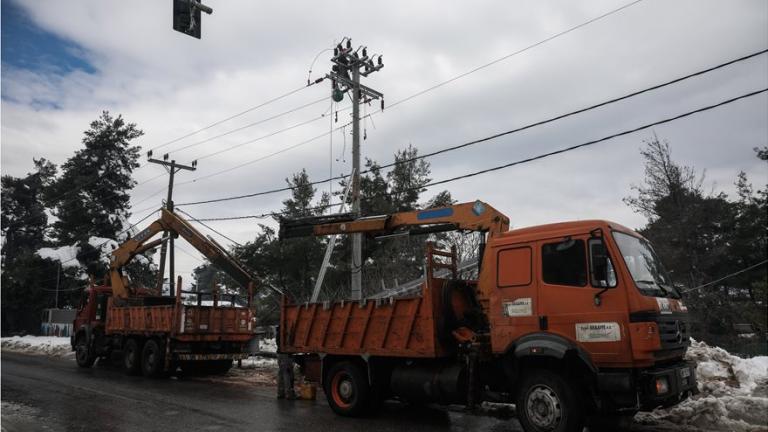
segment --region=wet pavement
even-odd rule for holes
[[[90,369],[77,368],[73,360],[21,354],[3,351],[1,369],[2,428],[3,432],[30,431],[76,431],[80,432],[131,431],[286,431],[306,430],[313,432],[333,431],[400,432],[406,430],[445,431],[509,432],[522,430],[516,419],[468,414],[457,409],[408,406],[396,403],[387,403],[379,414],[370,418],[352,419],[335,416],[320,393],[316,401],[288,401],[275,399],[274,387],[253,384],[236,380],[192,378],[188,379],[150,379],[125,375],[118,367],[96,366]],[[634,425],[631,431],[676,430],[680,429]]]
[[[439,431],[521,431],[517,420],[471,415],[439,409],[406,406],[394,403],[386,404],[381,413],[373,418],[351,419],[336,416],[328,407],[321,394],[316,401],[288,401],[274,399],[274,388],[194,379],[166,379],[156,380],[124,375],[120,369],[107,366],[81,369],[71,360],[19,354],[3,351],[1,368],[2,430],[10,432],[23,431],[164,431],[293,431],[308,429],[314,432],[333,431],[400,432],[404,430]]]

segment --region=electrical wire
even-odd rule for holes
[[[484,174],[527,163],[586,147],[627,135],[656,126],[661,125],[720,107],[751,97],[767,92],[768,88],[764,88],[737,96],[720,102],[693,110],[687,112],[616,133],[597,139],[585,142],[527,158],[453,177],[437,181],[433,181],[425,184],[402,190],[397,193],[400,193],[423,189],[481,175]],[[274,212],[260,215],[252,215],[227,218],[217,218],[214,220],[230,220],[252,218],[259,218],[271,215],[277,215],[281,212]],[[390,196],[393,194],[388,193],[386,194],[378,194],[372,196]],[[292,187],[287,187],[282,190],[288,190],[293,189]],[[192,205],[196,203],[193,203],[180,204],[181,205]],[[262,194],[269,193],[264,191]]]
[[[263,156],[257,158],[240,164],[233,167],[228,168],[202,176],[196,178],[188,181],[179,183],[178,186],[181,186],[197,182],[197,181],[214,177],[236,170],[273,157],[291,150],[305,145],[327,136],[333,132],[325,132],[308,139]],[[334,129],[334,131],[339,130],[347,126],[349,123],[348,124]]]
[[[644,0],[636,0],[562,31],[542,40],[509,54],[503,56],[439,83],[408,96],[389,105],[392,108],[448,84],[534,48],[617,13],[637,4]],[[202,132],[216,126],[296,93],[320,82],[324,79],[320,78],[313,82],[308,80],[307,85],[298,88],[264,102],[221,120],[189,133],[151,148],[150,152],[156,150]],[[228,151],[251,142],[266,138],[274,135],[270,135],[223,150]],[[315,62],[322,53],[331,49],[326,49],[318,53],[311,65],[308,77]],[[203,159],[221,153],[214,153],[197,159]],[[379,110],[367,116],[383,112]],[[311,121],[320,120],[316,118]]]
[[[185,215],[193,221],[199,223],[206,228],[224,238],[234,244],[238,246],[242,246],[243,245],[209,226],[199,219],[196,218],[185,211],[177,207],[176,210],[177,210]]]
[[[407,163],[464,148],[536,127],[599,108],[635,97],[642,94],[669,86],[747,60],[766,53],[768,49],[759,51],[695,72],[655,85],[585,107],[509,130],[485,137],[420,155],[415,157],[378,166],[376,169],[385,169],[400,164]],[[294,188],[289,186],[253,193],[193,202],[182,203],[178,205],[197,205],[248,198],[287,191]],[[317,185],[336,180],[343,180],[349,175],[340,175],[318,181],[310,182],[309,185]],[[218,172],[212,175],[219,175],[252,163],[248,162],[232,168]],[[299,144],[302,145],[327,135],[326,133]],[[370,173],[370,169],[361,171],[361,174]],[[211,175],[198,178],[191,182],[212,176]],[[287,151],[289,148],[282,151]]]
[[[243,130],[259,125],[278,118],[301,110],[324,101],[328,98],[324,97],[297,107],[263,119],[247,124],[220,134],[179,148],[168,152],[170,154],[191,148]]]
[[[738,271],[727,275],[710,282],[691,288],[682,291],[682,293],[685,293],[698,290],[705,287],[713,285],[722,281],[757,268],[768,263],[768,258],[758,263]]]
[[[153,151],[174,143],[209,129],[216,126],[265,106],[272,103],[290,96],[320,82],[317,81],[295,89],[244,110],[236,114],[230,116],[189,133],[151,148],[149,151]]]
[[[644,0],[636,0],[617,8],[562,31],[516,51],[503,56],[446,80],[406,97],[388,105],[388,108],[392,108],[429,92],[491,66],[532,49],[558,38],[584,27],[627,9],[639,3]]]

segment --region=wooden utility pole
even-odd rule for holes
[[[383,94],[366,86],[360,84],[360,76],[364,77],[383,68],[383,62],[381,54],[368,56],[367,47],[360,46],[353,51],[351,39],[345,38],[334,50],[333,65],[331,73],[326,76],[332,80],[332,96],[334,101],[339,102],[343,100],[346,93],[351,91],[352,105],[353,145],[352,149],[353,167],[351,196],[352,200],[352,211],[356,216],[360,216],[360,121],[359,108],[361,103],[369,103],[373,100],[381,100],[381,107],[384,108]],[[351,273],[351,300],[359,300],[362,296],[361,282],[362,278],[362,234],[356,233],[351,235],[352,243],[352,253],[350,261]]]
[[[164,166],[169,173],[169,183],[166,202],[166,209],[172,212],[174,209],[173,198],[173,189],[175,173],[181,170],[187,170],[192,171],[196,170],[197,161],[193,161],[191,166],[184,165],[176,163],[175,160],[168,161],[168,154],[163,155],[163,160],[153,159],[151,150],[148,154],[148,162],[158,164]],[[174,235],[171,235],[168,242],[162,242],[159,267],[158,290],[162,294],[165,269],[165,263],[167,244],[170,243],[169,252],[169,286],[170,296],[175,296],[175,262]]]

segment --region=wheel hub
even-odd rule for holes
[[[352,383],[348,380],[342,380],[339,384],[339,392],[340,396],[346,400],[349,400],[352,396],[353,392],[353,388]]]
[[[526,413],[529,420],[536,426],[545,430],[553,430],[559,423],[562,417],[561,404],[557,395],[552,389],[544,385],[538,385],[530,391],[526,400]]]

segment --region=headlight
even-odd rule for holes
[[[660,395],[663,394],[667,393],[669,390],[669,386],[668,379],[665,377],[658,377],[660,378],[656,378],[655,385],[656,389],[656,393]]]

